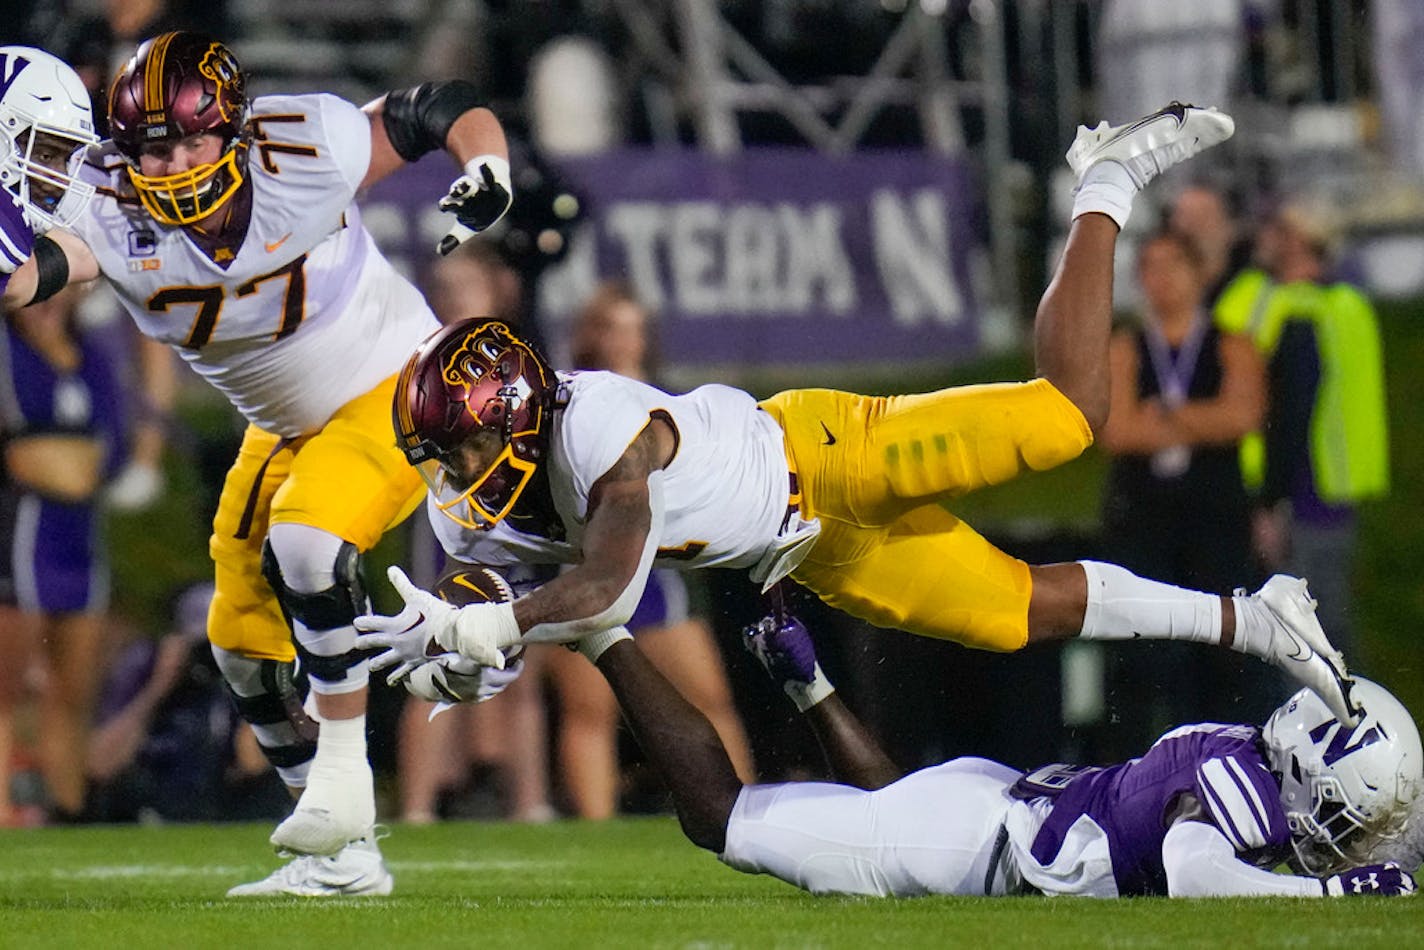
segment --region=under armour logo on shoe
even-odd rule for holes
[[[1353,889],[1356,894],[1377,890],[1379,886],[1376,872],[1372,872],[1363,878],[1357,877],[1353,884]]]

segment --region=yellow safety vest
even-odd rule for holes
[[[1310,454],[1316,491],[1327,503],[1346,504],[1384,495],[1389,489],[1388,427],[1382,350],[1377,320],[1371,304],[1354,288],[1345,284],[1326,286],[1305,282],[1277,285],[1261,270],[1249,269],[1237,276],[1221,294],[1213,314],[1222,331],[1248,334],[1265,360],[1272,358],[1287,320],[1308,319],[1313,323],[1322,371],[1310,425]],[[1262,487],[1265,469],[1265,445],[1260,433],[1251,433],[1241,441],[1241,459],[1244,483],[1253,491]]]

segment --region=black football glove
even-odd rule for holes
[[[440,241],[436,249],[442,255],[447,255],[465,241],[499,221],[512,204],[512,187],[508,162],[498,156],[486,155],[471,159],[465,166],[466,173],[452,183],[448,194],[437,203],[440,210],[455,215],[456,223]]]

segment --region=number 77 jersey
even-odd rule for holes
[[[219,242],[205,241],[196,229],[161,225],[146,214],[129,185],[122,158],[109,146],[95,150],[82,174],[99,192],[74,230],[90,248],[122,304],[146,336],[172,345],[192,368],[223,393],[250,422],[279,436],[296,436],[319,430],[338,408],[398,372],[406,357],[437,324],[419,292],[386,262],[362,224],[354,197],[370,161],[371,135],[368,117],[349,102],[330,95],[267,96],[254,101],[250,124],[245,185],[222,209],[236,222]]]

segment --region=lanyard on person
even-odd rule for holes
[[[1175,355],[1158,325],[1150,321],[1143,330],[1149,355],[1162,400],[1170,410],[1177,408],[1186,402],[1209,325],[1209,320],[1205,311],[1198,310],[1185,338]]]
[[[1163,405],[1169,410],[1177,409],[1186,402],[1210,322],[1205,311],[1199,309],[1194,316],[1193,322],[1175,355],[1157,323],[1149,321],[1144,328],[1144,337]],[[1178,444],[1157,451],[1151,456],[1150,467],[1156,477],[1164,479],[1178,478],[1186,472],[1191,462],[1191,450],[1188,445]]]

